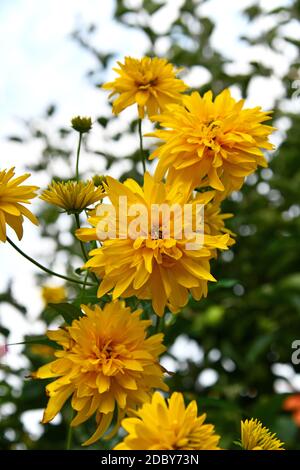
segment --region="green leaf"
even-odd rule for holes
[[[208,397],[202,396],[197,402],[199,406],[200,409],[214,409],[212,408],[230,410],[234,412],[240,411],[239,410],[239,408],[237,404],[228,400],[226,400],[219,398]]]
[[[274,335],[272,334],[266,334],[268,335],[263,335],[254,340],[252,344],[251,348],[246,355],[245,360],[245,362],[253,364],[258,358],[260,356],[267,351],[269,347],[272,342]]]
[[[276,436],[285,442],[285,443],[289,442],[293,443],[294,439],[297,439],[297,435],[298,429],[295,423],[292,418],[293,417],[287,416],[279,416],[275,421],[272,427],[272,432],[274,432],[278,435]]]
[[[127,13],[129,13],[133,11],[133,10],[128,8],[124,5],[122,1],[118,0],[117,0],[116,4],[116,8],[114,14],[116,18],[118,18]]]
[[[77,308],[79,308],[81,304],[95,304],[100,303],[100,299],[97,296],[97,291],[98,287],[90,287],[92,288],[87,288],[83,291],[79,292],[77,297],[72,301],[72,305]]]
[[[56,111],[56,105],[52,104],[51,105],[50,104],[46,110],[46,117],[50,117],[54,115]]]
[[[244,14],[249,18],[247,19],[252,20],[256,18],[262,14],[262,12],[261,8],[257,5],[253,5],[251,6],[245,10],[244,9]]]
[[[102,116],[98,118],[97,121],[102,127],[106,128],[107,125],[109,121],[110,120],[106,117]]]
[[[144,1],[144,8],[148,13],[148,14],[152,15],[154,14],[161,9],[164,5],[164,3],[158,3],[151,1],[148,0]]]
[[[13,136],[9,136],[8,139],[9,141],[19,143],[24,143],[24,139],[18,136],[12,135]]]
[[[238,448],[239,446],[239,450],[243,449],[243,447],[241,441],[233,441],[233,444],[237,446]]]
[[[46,335],[40,336],[42,335],[26,335],[24,338],[24,342],[18,343],[20,344],[24,344],[25,348],[34,344],[37,345],[45,345],[53,347],[57,347],[57,344],[53,341],[49,339]]]
[[[0,326],[0,334],[1,334],[6,337],[8,337],[10,333],[10,331],[6,328],[2,326]]]
[[[49,303],[48,308],[61,315],[67,324],[71,324],[73,320],[78,319],[82,314],[80,308],[73,304],[64,303],[52,304],[54,303]]]

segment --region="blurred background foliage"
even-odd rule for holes
[[[270,166],[249,177],[242,190],[223,203],[223,210],[235,214],[227,224],[237,235],[237,243],[214,263],[212,270],[219,283],[210,287],[210,294],[207,299],[197,302],[191,299],[187,307],[177,316],[167,318],[166,343],[169,349],[164,360],[165,365],[176,371],[168,380],[172,389],[184,392],[187,399],[196,398],[200,409],[207,412],[209,421],[215,424],[217,432],[223,436],[222,445],[226,448],[235,446],[231,443],[239,437],[240,419],[253,416],[260,419],[285,442],[288,449],[300,449],[299,431],[292,418],[282,407],[285,395],[282,391],[294,392],[293,375],[300,372],[299,366],[291,364],[292,343],[300,333],[300,212],[299,115],[286,110],[285,104],[295,91],[292,84],[299,78],[300,62],[294,61],[283,79],[285,93],[277,100],[274,116],[275,125],[285,122],[286,131],[281,131],[281,145],[270,157]],[[114,20],[125,26],[143,31],[148,39],[149,48],[145,53],[151,56],[157,54],[159,42],[167,36],[171,41],[166,57],[176,65],[192,69],[195,65],[204,67],[212,77],[198,90],[202,93],[211,88],[215,93],[231,85],[238,86],[244,98],[253,79],[259,77],[271,77],[275,72],[260,59],[250,63],[248,73],[234,75],[228,72],[229,58],[214,49],[211,39],[215,26],[213,20],[200,14],[202,1],[186,0],[167,32],[159,34],[149,19],[164,5],[164,1],[144,0],[138,9],[128,6],[130,2],[115,0]],[[0,382],[0,449],[64,449],[71,411],[65,407],[60,421],[43,427],[43,434],[36,440],[23,426],[21,416],[25,411],[42,409],[46,402],[44,390],[45,383],[26,379],[29,372],[52,359],[52,346],[42,340],[38,346],[33,337],[27,337],[23,352],[30,363],[27,369],[16,370],[3,362],[0,366],[4,378]],[[109,110],[97,117],[92,133],[101,132],[102,138],[111,144],[111,152],[105,152],[90,143],[89,136],[85,141],[85,159],[97,159],[105,162],[107,174],[113,168],[119,172],[122,180],[129,176],[141,180],[141,171],[138,162],[137,120],[125,126],[117,126]],[[69,124],[57,130],[51,121],[56,112],[56,106],[51,104],[40,118],[27,121],[22,134],[8,137],[21,144],[31,141],[38,141],[42,148],[40,159],[28,169],[37,173],[46,169],[52,177],[60,178],[60,164],[68,165],[72,174],[74,151]],[[285,36],[283,26],[293,21],[299,26],[300,12],[300,0],[295,0],[287,7],[277,8],[266,13],[255,2],[243,12],[250,25],[267,16],[272,19],[270,28],[265,28],[263,33],[241,38],[251,47],[266,45],[269,51],[282,51],[282,45],[290,43],[299,50],[300,42]],[[65,253],[70,273],[81,265],[78,243],[75,239],[64,238],[62,234],[74,229],[66,219],[64,224],[57,224],[59,213],[55,207],[40,205],[41,236],[56,242],[56,251]],[[96,22],[73,32],[73,40],[96,59],[97,66],[86,73],[92,87],[101,85],[105,72],[112,68],[119,51],[101,52],[101,44],[95,45],[93,39],[97,26]],[[73,447],[77,448],[93,432],[93,422],[75,429]],[[46,307],[41,316],[47,325],[62,321],[59,311]],[[26,309],[14,301],[9,287],[7,291],[0,294],[0,302],[9,303],[26,316]],[[68,287],[69,299],[78,305],[78,293],[74,286]],[[127,152],[127,140],[129,136],[136,138],[136,150]],[[88,290],[84,301],[93,303],[97,301],[94,291]],[[113,151],[115,142],[123,143],[121,158]],[[100,442],[92,448],[110,447],[114,442]],[[0,326],[0,334],[7,338],[10,332]],[[47,281],[42,274],[36,281],[41,285]],[[53,257],[50,252],[46,259],[50,265]]]

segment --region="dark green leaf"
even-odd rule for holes
[[[80,308],[73,304],[63,303],[55,304],[51,303],[48,305],[48,309],[51,309],[58,314],[61,315],[67,324],[71,324],[73,320],[78,319],[82,314]]]

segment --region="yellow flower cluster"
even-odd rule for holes
[[[140,60],[127,58],[117,71],[119,78],[103,86],[120,95],[113,103],[113,110],[117,114],[127,107],[137,102],[140,117],[144,116],[144,108],[148,108],[151,119],[161,124],[162,128],[150,134],[164,141],[151,155],[149,159],[159,159],[154,178],[145,173],[143,188],[131,179],[122,184],[111,178],[106,178],[108,198],[117,211],[120,195],[128,198],[128,217],[133,204],[139,203],[148,208],[153,204],[161,203],[174,204],[201,203],[205,205],[204,228],[204,242],[202,248],[197,250],[185,250],[186,239],[177,240],[174,230],[167,239],[160,236],[163,228],[161,223],[157,228],[157,237],[153,240],[153,233],[142,233],[134,239],[101,239],[101,246],[90,252],[91,259],[84,265],[101,277],[98,297],[111,292],[113,298],[135,296],[141,299],[150,299],[156,313],[162,317],[166,307],[173,312],[179,311],[187,302],[189,292],[196,300],[207,295],[207,281],[215,281],[210,272],[210,260],[217,255],[217,249],[226,249],[234,242],[233,235],[225,226],[224,222],[231,214],[222,214],[220,202],[232,191],[240,188],[246,176],[255,171],[258,165],[267,166],[262,150],[273,148],[267,139],[273,128],[262,123],[271,117],[259,108],[244,109],[244,100],[236,101],[226,89],[213,100],[212,92],[208,92],[202,98],[197,92],[190,95],[181,94],[188,86],[179,87],[179,80],[175,76],[171,65],[160,59],[145,58]],[[94,228],[77,230],[77,237],[84,242],[100,239],[96,228],[101,218],[94,214],[89,221]],[[159,93],[165,93],[168,98],[162,103]],[[200,193],[195,196],[194,188],[202,188]],[[163,91],[167,79],[168,93]],[[166,174],[167,178],[165,184],[162,179]],[[162,114],[154,114],[156,108]]]
[[[122,183],[111,177],[97,176],[89,182],[80,182],[78,166],[82,134],[91,130],[92,120],[78,116],[71,123],[80,135],[76,166],[76,181],[54,182],[41,194],[41,199],[75,215],[77,226],[80,212],[90,209],[89,228],[78,228],[76,234],[81,243],[86,261],[84,267],[99,279],[98,297],[112,296],[103,306],[81,305],[81,316],[62,328],[48,332],[49,339],[57,343],[56,359],[38,369],[32,376],[38,379],[54,379],[45,387],[49,399],[43,418],[44,423],[51,422],[69,398],[76,413],[70,426],[77,426],[95,416],[96,430],[84,445],[93,444],[109,430],[116,434],[121,422],[127,434],[115,450],[161,449],[166,450],[219,450],[219,439],[211,424],[206,424],[206,414],[198,415],[196,400],[185,406],[183,394],[174,392],[167,400],[156,390],[169,390],[164,381],[164,370],[159,363],[159,357],[165,351],[162,333],[148,335],[152,322],[141,309],[133,311],[121,299],[132,297],[151,302],[155,314],[162,317],[167,310],[176,314],[188,303],[189,295],[198,300],[208,295],[207,283],[216,281],[211,272],[210,263],[220,250],[227,250],[234,242],[234,235],[225,225],[225,220],[233,215],[221,213],[221,201],[233,191],[240,189],[246,177],[268,163],[262,151],[273,149],[269,137],[274,128],[265,124],[271,114],[258,108],[245,108],[243,100],[235,101],[228,88],[214,98],[212,92],[186,94],[188,86],[176,75],[180,72],[164,59],[144,57],[140,60],[126,56],[124,63],[119,62],[118,77],[103,87],[118,96],[113,103],[113,112],[117,114],[135,103],[140,121],[147,115],[160,127],[150,134],[161,141],[149,158],[158,162],[153,177],[145,171],[143,185],[130,178]],[[36,224],[36,219],[24,205],[34,197],[37,187],[20,185],[29,175],[14,178],[14,169],[0,172],[0,240],[6,242],[6,225],[12,226],[20,240],[24,215]],[[134,236],[120,236],[124,228],[120,221],[125,217],[127,230],[135,220],[133,208],[137,205],[149,214],[153,205],[175,206],[181,209],[188,204],[192,209],[189,221],[173,213],[169,219],[168,236],[165,236],[166,222],[160,214],[155,229],[140,225]],[[279,450],[284,445],[258,421],[252,419],[241,423],[241,446],[248,450]],[[196,224],[199,203],[204,206],[202,243],[197,245],[197,229],[192,238],[178,236],[178,226],[193,229]],[[45,304],[65,301],[65,288],[44,286],[42,293]],[[98,231],[106,210],[110,215],[107,223],[115,224],[116,237],[108,238]],[[94,247],[87,258],[83,243],[93,241]],[[120,205],[124,197],[127,201],[126,211]],[[106,195],[110,203],[101,203]]]

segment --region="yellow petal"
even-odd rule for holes
[[[204,268],[198,263],[197,263],[190,259],[185,257],[180,260],[181,263],[185,269],[193,275],[199,278],[206,279],[204,280],[216,281],[214,277]]]
[[[135,99],[138,105],[140,106],[144,106],[149,98],[149,92],[145,90],[146,91],[138,91],[135,96]]]
[[[16,216],[20,216],[20,212],[18,208],[14,205],[9,203],[1,202],[1,209],[10,214]]]
[[[51,397],[50,397],[46,408],[44,414],[42,422],[43,424],[47,423],[53,419],[61,409],[74,390],[74,385],[70,384],[63,387]]]
[[[224,191],[224,186],[220,180],[216,170],[214,167],[211,167],[211,168],[208,173],[209,181],[209,182],[211,186],[219,191]]]
[[[86,446],[87,446],[92,444],[101,438],[102,436],[106,431],[111,423],[113,417],[113,413],[107,413],[109,414],[102,415],[97,429],[93,435],[86,441],[81,445]]]
[[[5,217],[2,211],[0,209],[0,240],[4,242],[6,241],[6,226]]]

